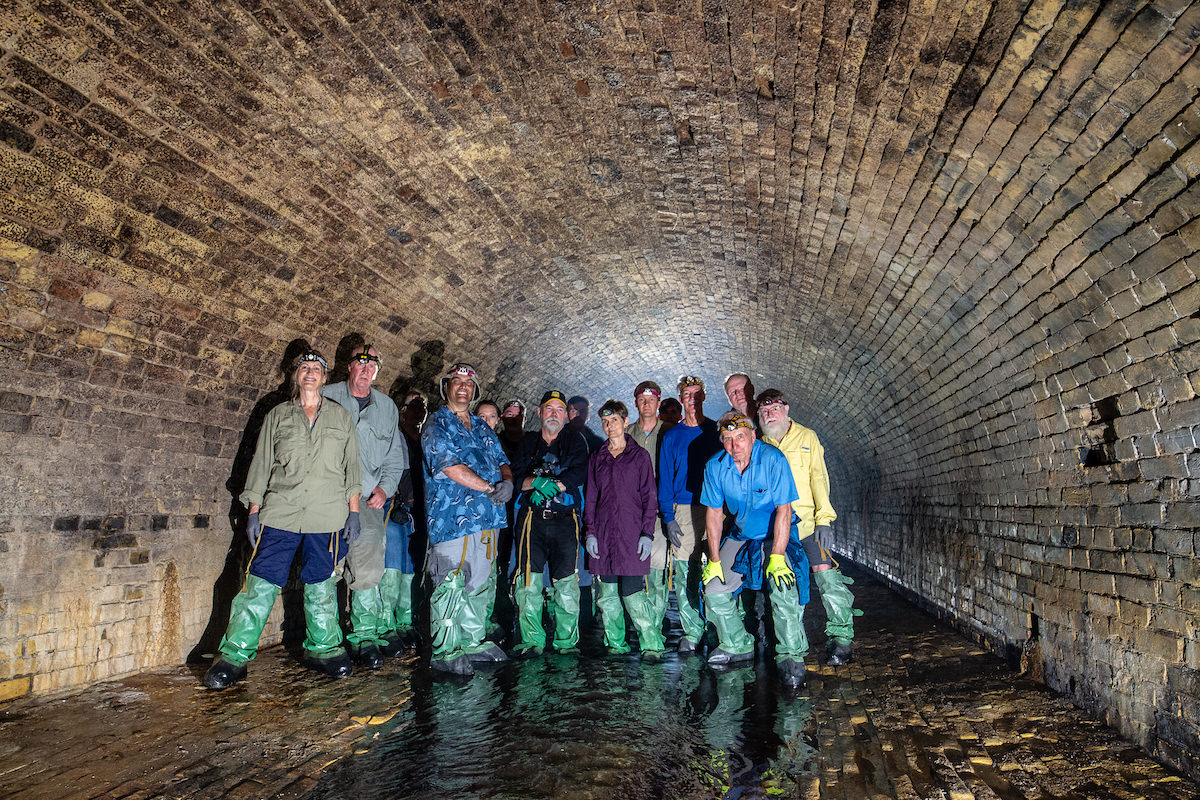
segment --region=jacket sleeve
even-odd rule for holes
[[[391,434],[388,446],[381,465],[379,484],[389,498],[396,494],[398,486],[408,466],[408,448],[403,434],[399,428],[399,415],[393,402],[385,421],[385,429],[390,428]]]
[[[658,491],[658,506],[664,522],[669,523],[674,520],[673,498],[674,498],[673,484],[675,472],[677,468],[675,449],[664,434],[660,441]]]
[[[585,497],[583,512],[583,526],[585,532],[591,533],[595,522],[596,504],[599,492],[596,472],[598,463],[597,456],[593,455],[589,460],[587,466],[585,487],[584,491]]]
[[[362,491],[361,465],[357,431],[351,422],[347,413],[347,428],[348,432],[344,455],[345,478],[346,494],[347,501],[355,495],[361,495]]]
[[[830,484],[822,446],[819,441],[815,445],[810,479],[815,511],[815,526],[829,525],[835,520],[837,516],[829,498]]]
[[[262,506],[271,470],[274,465],[274,438],[277,416],[273,410],[267,414],[259,431],[256,447],[248,473],[245,487],[240,497],[241,502],[248,508],[252,505]]]
[[[565,428],[560,436],[565,436],[566,440],[559,452],[562,470],[556,477],[566,488],[566,493],[572,493],[583,486],[587,475],[587,467],[589,452],[586,441],[580,433],[576,432],[569,434]]]
[[[655,531],[658,512],[657,487],[654,480],[652,461],[648,452],[642,449],[643,458],[639,459],[641,472],[638,493],[642,500],[643,514],[640,531],[641,534],[647,534],[653,537]]]

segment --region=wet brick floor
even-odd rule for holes
[[[308,673],[282,647],[269,648],[253,663],[245,686],[220,694],[200,688],[201,667],[178,667],[102,684],[63,698],[17,700],[0,709],[0,797],[24,798],[531,797],[752,797],[1049,800],[1183,799],[1200,797],[1196,784],[1169,771],[1066,702],[1012,672],[999,660],[866,577],[854,586],[865,615],[860,621],[855,662],[835,671],[809,657],[809,683],[797,694],[782,693],[768,659],[745,669],[714,673],[692,657],[649,666],[627,659],[556,656],[501,667],[462,684],[436,680],[414,655],[391,662],[378,672],[334,681]],[[813,653],[821,652],[819,602],[809,606]]]

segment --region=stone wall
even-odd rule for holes
[[[1200,284],[1196,279],[1200,8],[1186,2],[798,2],[403,3],[201,0],[185,3],[19,0],[0,9],[0,445],[7,464],[0,475],[0,697],[64,689],[206,651],[244,559],[233,501],[254,422],[278,385],[284,352],[301,338],[332,354],[355,332],[385,353],[382,387],[430,380],[449,360],[476,360],[492,393],[537,398],[548,387],[627,399],[636,381],[697,372],[712,381],[709,410],[720,412],[719,378],[739,368],[790,394],[795,415],[821,432],[834,468],[840,548],[1003,652],[1024,653],[1049,683],[1173,764],[1196,771],[1197,715],[1196,433]]]

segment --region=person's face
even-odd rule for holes
[[[739,467],[743,467],[748,463],[756,436],[753,429],[740,427],[732,431],[721,431],[721,438],[724,449],[729,453]]]
[[[505,430],[512,431],[519,431],[524,429],[525,421],[525,415],[518,406],[511,406],[502,413],[501,417]]]
[[[460,411],[466,408],[474,397],[475,387],[474,378],[468,375],[456,375],[451,376],[447,389],[447,403],[456,411]]]
[[[324,367],[318,362],[314,361],[303,361],[297,367],[295,380],[297,385],[300,389],[319,389],[324,385],[326,376]]]
[[[648,393],[644,393],[635,398],[635,404],[640,417],[644,419],[652,419],[657,417],[660,404],[660,398]]]
[[[680,391],[679,400],[685,412],[689,411],[693,411],[698,415],[702,409],[702,405],[705,398],[705,393],[702,386],[694,385],[685,387]]]
[[[483,404],[476,409],[476,415],[480,418],[494,431],[498,426],[500,419],[499,414],[495,406],[488,404]]]
[[[417,396],[411,396],[405,403],[401,411],[406,424],[419,429],[425,420],[427,415],[427,407],[424,398]]]
[[[378,373],[379,367],[378,362],[366,362],[355,359],[350,362],[348,382],[353,395],[359,397],[365,397],[369,392],[370,387]],[[361,346],[352,351],[351,358],[353,359],[364,351]],[[368,350],[370,355],[378,357],[377,351],[373,347]]]
[[[604,432],[610,441],[614,441],[623,437],[627,419],[618,413],[613,413],[606,416],[601,417],[601,425]]]
[[[673,425],[679,423],[682,418],[682,414],[681,407],[676,403],[671,404],[662,404],[660,417],[663,422],[669,425]]]
[[[788,414],[789,406],[785,403],[770,403],[770,404],[758,406],[757,415],[764,432],[773,439],[780,439],[787,431],[789,424]]]
[[[543,430],[555,436],[561,431],[567,420],[567,409],[566,405],[556,400],[551,400],[539,407],[538,414]]]
[[[732,407],[744,413],[746,412],[747,403],[746,388],[748,381],[746,377],[738,375],[730,378],[725,385],[725,390],[730,403]]]
[[[575,403],[567,408],[567,417],[568,421],[583,424],[586,420],[588,416],[589,408],[586,403]]]

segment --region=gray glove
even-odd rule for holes
[[[827,545],[832,538],[832,528],[828,525],[820,525],[815,528],[814,533],[818,541],[823,545]]]
[[[361,533],[359,517],[359,512],[350,510],[344,528],[344,535],[348,544],[351,545],[355,542]]]
[[[590,534],[586,536],[585,543],[585,549],[587,553],[592,559],[599,559],[598,540],[594,535]]]
[[[256,548],[261,535],[261,525],[259,519],[259,512],[249,514],[247,525],[247,535],[252,548]]]
[[[643,561],[649,559],[652,551],[652,535],[644,534],[639,537],[637,549],[638,559]]]
[[[493,503],[497,505],[502,505],[508,502],[513,496],[513,482],[506,480],[501,481],[493,484],[493,488],[489,496]]]
[[[682,542],[682,529],[677,520],[673,520],[666,524],[666,530],[667,536],[672,546],[677,548],[681,546]]]

